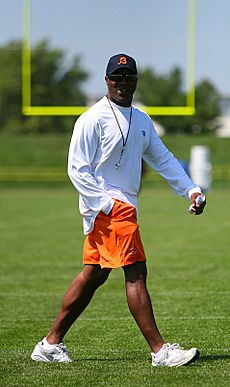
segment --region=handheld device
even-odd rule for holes
[[[199,195],[195,200],[196,204],[199,205],[203,203],[206,199],[205,195],[203,194]],[[193,205],[190,205],[188,210],[190,214],[194,214],[193,207]]]

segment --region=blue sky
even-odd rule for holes
[[[139,67],[151,66],[159,73],[167,73],[173,66],[178,65],[186,72],[187,48],[186,32],[187,28],[187,0],[134,0],[130,1],[118,0],[114,1],[104,0],[86,0],[82,1],[74,0],[31,0],[32,10],[32,44],[44,38],[49,38],[52,47],[64,48],[69,59],[75,54],[81,54],[83,66],[90,72],[91,76],[85,88],[91,94],[101,93],[105,89],[104,82],[104,72],[108,58],[115,53],[124,52],[136,57]],[[230,78],[229,74],[230,62],[230,51],[229,47],[230,29],[229,17],[230,13],[230,0],[196,0],[196,82],[205,78],[211,80],[222,94],[230,95]],[[0,0],[0,46],[12,40],[22,38],[22,0]]]

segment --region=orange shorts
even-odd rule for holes
[[[146,259],[140,235],[136,217],[136,211],[135,207],[127,203],[114,199],[115,203],[109,216],[101,212],[98,214],[95,221],[94,228],[86,238],[84,243],[83,256],[83,264],[99,264],[103,268],[116,268],[131,264],[138,261],[145,261]]]

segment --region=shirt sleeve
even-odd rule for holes
[[[87,213],[87,211],[93,211],[98,212],[102,211],[106,213],[109,213],[113,206],[114,202],[111,198],[98,184],[93,173],[93,161],[95,157],[99,140],[99,130],[98,123],[93,120],[87,119],[82,115],[76,122],[70,144],[68,158],[68,174],[71,181],[81,196],[82,209],[81,213]]]
[[[168,150],[159,137],[150,119],[150,127],[149,144],[143,156],[143,158],[146,162],[151,167],[158,173],[170,184],[177,194],[185,198],[185,199],[189,199],[189,194],[192,189],[196,188],[196,186],[191,180],[184,170],[179,162],[169,150]]]

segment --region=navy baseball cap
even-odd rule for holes
[[[106,75],[108,75],[112,74],[118,69],[122,68],[126,68],[132,70],[134,74],[137,74],[137,70],[136,61],[131,57],[125,54],[118,54],[113,56],[109,59],[109,61],[106,70]]]

